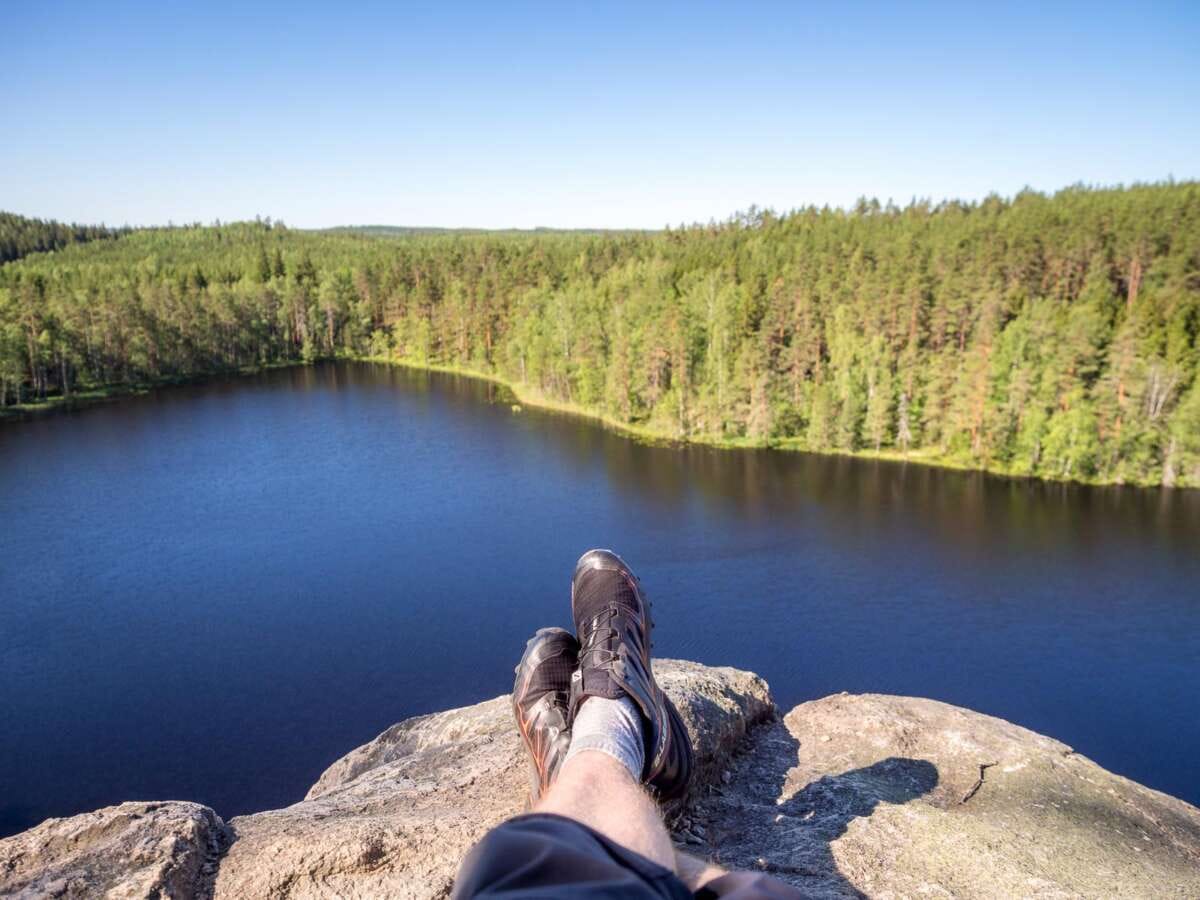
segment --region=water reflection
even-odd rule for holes
[[[577,473],[586,473],[597,460],[602,461],[613,487],[626,494],[667,507],[685,508],[697,494],[716,512],[756,519],[766,516],[800,517],[815,505],[828,517],[823,524],[854,529],[875,526],[888,529],[901,520],[941,542],[974,551],[998,541],[1038,547],[1083,543],[1094,547],[1108,540],[1127,546],[1130,541],[1160,551],[1165,547],[1194,554],[1200,531],[1200,491],[1122,486],[1100,487],[1005,478],[978,472],[948,470],[919,464],[769,450],[728,450],[695,445],[664,446],[643,444],[579,418],[527,408],[518,416],[519,424],[559,451]],[[407,392],[432,393],[476,416],[479,403],[507,406],[513,401],[503,389],[478,379],[386,367],[359,371],[348,382],[376,384],[380,378]],[[298,370],[309,384],[322,377],[323,369]]]

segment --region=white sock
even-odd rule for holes
[[[638,707],[627,696],[615,700],[592,696],[581,705],[572,726],[572,736],[564,764],[579,752],[590,750],[605,753],[626,767],[635,781],[641,782],[645,753],[641,717]]]

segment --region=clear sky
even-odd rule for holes
[[[850,205],[861,195],[897,200],[1011,194],[1027,185],[1048,191],[1077,182],[1108,184],[1200,176],[1200,4],[1021,4],[681,3],[433,3],[421,8],[401,3],[61,3],[48,0],[7,6],[0,40],[0,209],[65,220],[141,224],[271,216],[302,227],[371,223],[495,227],[650,227],[723,218],[752,204],[783,210],[806,204]]]

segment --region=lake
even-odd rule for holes
[[[656,653],[755,670],[768,680],[781,707],[840,691],[922,695],[988,712],[1061,739],[1116,772],[1200,804],[1200,493],[1041,484],[917,466],[792,453],[647,446],[573,417],[513,408],[500,389],[481,381],[364,364],[328,364],[164,390],[111,404],[0,427],[0,834],[10,834],[43,820],[130,799],[188,799],[211,805],[224,817],[297,802],[329,763],[402,718],[505,694],[527,635],[544,624],[569,625],[569,579],[577,556],[591,546],[612,546],[632,564],[656,602]]]

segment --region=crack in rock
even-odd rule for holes
[[[977,780],[967,793],[963,796],[959,802],[960,805],[967,803],[979,790],[984,783],[986,770],[999,764],[997,762],[979,764],[979,775]]]

